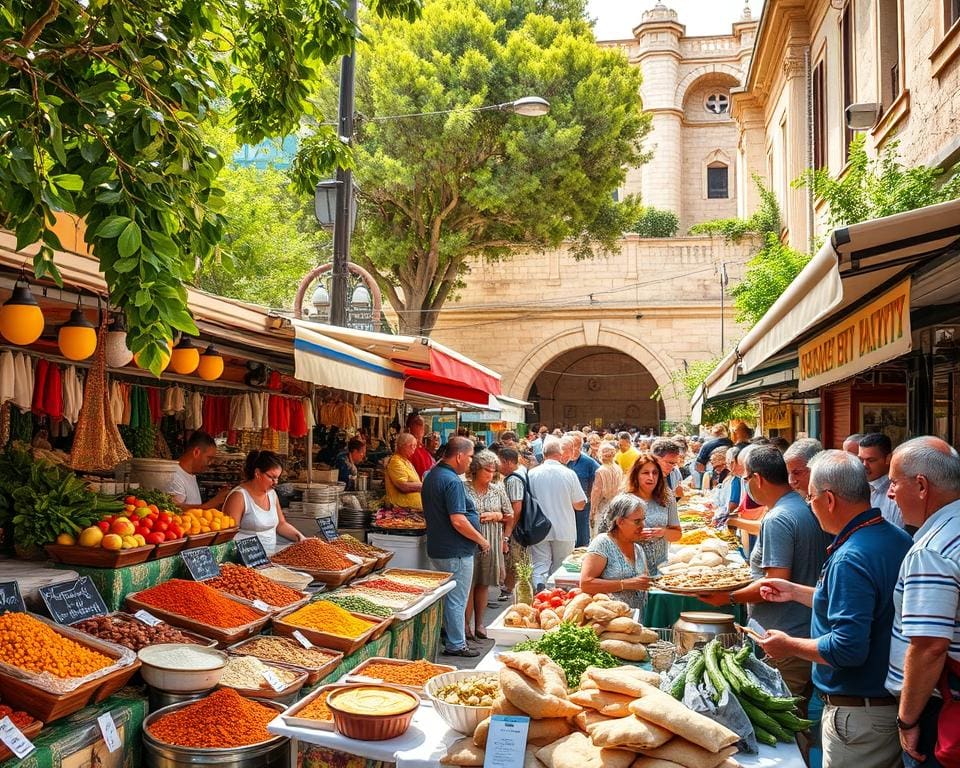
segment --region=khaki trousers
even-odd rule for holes
[[[881,706],[839,707],[825,703],[821,723],[823,762],[823,768],[897,768],[902,765],[902,754],[896,720],[898,708],[896,703]]]
[[[763,662],[779,670],[784,681],[793,696],[809,697],[810,693],[808,686],[811,680],[812,670],[812,662],[793,657],[775,660],[763,658]]]

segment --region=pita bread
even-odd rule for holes
[[[498,714],[514,716],[523,716],[525,713],[511,704],[503,695],[500,691],[497,695],[491,707],[491,714]]]
[[[440,759],[440,764],[460,766],[483,766],[485,755],[485,750],[475,745],[470,737],[466,737],[458,740],[449,746],[446,755]]]
[[[627,616],[621,616],[612,620],[607,624],[606,631],[629,634],[639,634],[643,628],[640,623]]]
[[[611,748],[629,745],[636,748],[654,748],[662,745],[671,739],[673,735],[669,730],[631,715],[600,723],[590,730],[590,737],[595,745],[601,747]]]
[[[534,746],[532,747],[528,745],[525,750],[523,768],[545,768],[543,763],[536,757],[536,752],[538,748]]]
[[[659,677],[657,673],[650,672],[634,667],[621,667],[610,669],[601,669],[590,666],[584,674],[590,677],[600,689],[611,691],[636,698],[642,695],[644,685],[650,688],[651,684],[659,685]],[[632,668],[643,675],[625,671]]]
[[[652,749],[641,750],[646,757],[670,761],[686,768],[716,768],[728,758],[738,751],[734,746],[726,747],[715,753],[679,737],[674,737],[662,746]]]
[[[509,667],[504,667],[500,672],[500,683],[503,694],[511,704],[533,719],[539,719],[560,717],[565,718],[573,717],[581,711],[580,707],[564,698],[548,693],[528,677]]]
[[[646,660],[648,655],[646,648],[643,644],[615,639],[601,639],[599,645],[601,649],[616,657],[632,661],[642,661]]]
[[[629,705],[633,699],[628,696],[598,689],[589,689],[575,692],[568,695],[569,700],[581,706],[595,710],[608,717],[624,717],[630,714]]]
[[[540,746],[546,745],[571,733],[574,729],[568,720],[561,718],[550,718],[537,720],[531,719],[527,734],[527,743]],[[476,745],[485,746],[487,740],[491,719],[488,717],[479,723],[474,733],[473,740]]]
[[[622,641],[634,644],[638,644],[642,642],[639,634],[632,634],[609,630],[609,625],[605,630],[600,633],[600,639],[605,640],[609,639]]]
[[[567,696],[568,690],[566,674],[563,669],[555,662],[547,656],[540,654],[543,687],[547,693],[563,698]]]
[[[715,753],[719,752],[722,748],[736,744],[740,737],[733,731],[705,716],[691,710],[668,694],[646,683],[639,682],[639,697],[630,704],[631,711],[639,717],[654,723],[695,744]]]
[[[573,723],[582,731],[589,733],[593,727],[600,723],[605,722],[611,718],[607,717],[592,709],[589,709],[582,712],[573,718]]]
[[[668,760],[648,757],[641,755],[632,763],[631,768],[684,768],[681,765]]]
[[[515,652],[504,652],[497,654],[496,659],[506,666],[515,669],[538,683],[543,683],[541,668],[542,665],[540,657],[532,651],[519,651]]]
[[[589,737],[579,732],[575,732],[538,750],[536,754],[537,758],[549,768],[629,768],[634,759],[634,754],[625,750],[609,749],[602,749],[594,745]]]

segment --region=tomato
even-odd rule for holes
[[[183,535],[182,529],[177,524],[171,524],[167,531],[174,533],[175,538],[181,538]]]
[[[160,532],[166,532],[170,525],[166,522],[161,521],[157,521],[153,526],[153,530]]]
[[[577,595],[581,594],[582,590],[578,588],[572,588],[567,594],[569,599],[570,597],[571,599]]]
[[[149,533],[145,536],[145,541],[150,544],[160,544],[164,542],[165,538],[164,534],[157,532]]]
[[[166,512],[160,512],[158,515],[158,521],[164,523],[168,524],[172,521],[170,515]]]
[[[133,505],[136,501],[136,497],[131,495],[129,495],[125,497],[124,502],[126,505]]]
[[[141,499],[136,499],[133,503],[136,508],[140,508],[147,507],[147,502]]]
[[[108,533],[110,529],[110,522],[105,520],[97,523],[97,525],[104,533]]]
[[[564,601],[562,597],[558,596],[550,597],[549,604],[551,608],[557,608],[563,605]]]
[[[543,601],[548,599],[552,596],[551,592],[547,590],[544,590],[536,594],[535,599],[538,600]]]
[[[548,594],[552,597],[558,597],[556,596],[562,597],[566,595],[566,590],[562,588],[555,588]]]
[[[155,505],[151,504],[147,506],[147,508],[150,513],[159,513],[159,508]]]
[[[170,541],[174,540],[179,537],[175,535],[173,531],[167,530],[164,535],[166,541]]]
[[[146,516],[140,520],[140,526],[148,530],[149,531],[153,529],[156,522],[155,518],[150,516]]]

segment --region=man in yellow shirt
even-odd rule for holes
[[[422,482],[411,460],[419,442],[416,437],[410,433],[400,433],[396,441],[396,450],[386,464],[385,475],[386,496],[388,501],[394,506],[421,511],[423,507],[421,497]]]
[[[621,468],[625,476],[627,476],[640,453],[632,444],[631,438],[629,432],[623,431],[618,434],[618,451],[613,459]]]

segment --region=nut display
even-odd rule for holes
[[[147,625],[134,618],[104,615],[88,619],[75,624],[75,628],[106,641],[116,643],[135,651],[147,646],[162,643],[181,643],[198,644],[198,640],[165,623],[154,626]]]

